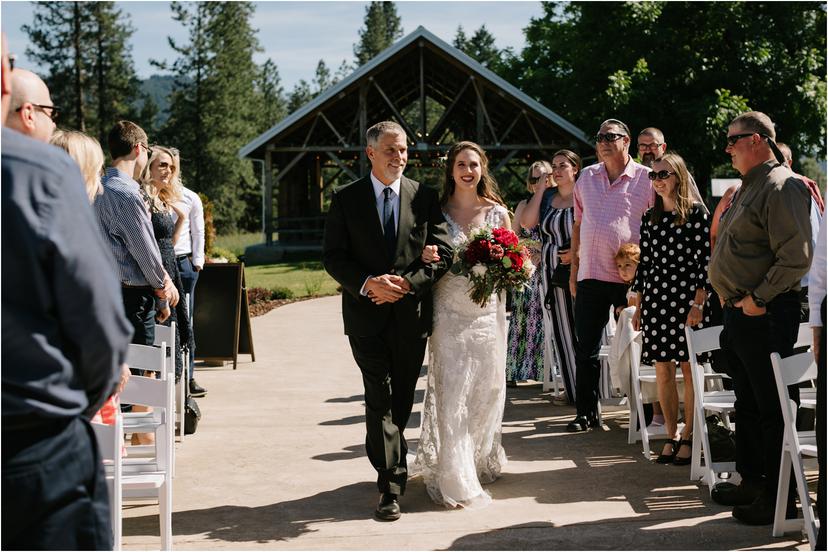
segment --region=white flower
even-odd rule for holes
[[[536,267],[535,266],[530,259],[527,258],[524,262],[523,267],[524,272],[529,276],[531,276],[534,272]]]
[[[477,263],[472,267],[471,271],[475,276],[480,277],[484,277],[487,271],[487,267],[481,263]]]

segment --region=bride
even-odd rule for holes
[[[434,323],[429,345],[430,355],[422,427],[416,458],[416,471],[422,473],[428,493],[435,502],[451,507],[479,508],[489,504],[492,498],[480,485],[497,479],[507,459],[501,444],[501,428],[505,399],[506,332],[507,326],[504,298],[494,294],[483,309],[468,297],[469,282],[466,277],[447,273],[434,286]],[[488,160],[480,145],[465,140],[454,145],[448,154],[444,187],[441,202],[455,248],[464,243],[473,229],[485,226],[511,228],[508,212],[498,194],[496,183],[488,171]],[[422,256],[425,263],[437,259],[435,248],[427,246]]]

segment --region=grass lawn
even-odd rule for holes
[[[218,236],[216,237],[215,246],[230,250],[237,256],[243,255],[247,246],[257,244],[262,242],[263,238],[261,232],[249,232],[247,233],[238,233]]]
[[[247,287],[260,287],[269,289],[282,288],[290,289],[296,297],[331,295],[336,294],[337,284],[324,270],[320,261],[298,261],[266,265],[245,267],[245,276]]]

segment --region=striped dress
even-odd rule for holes
[[[558,263],[558,251],[561,245],[570,244],[573,222],[573,207],[559,209],[551,206],[540,224],[542,244],[542,275],[541,298],[550,298],[544,309],[544,330],[554,355],[553,364],[556,364],[563,379],[569,402],[574,404],[575,394],[575,375],[576,371],[575,358],[574,301],[568,288],[555,287],[549,284],[551,276]]]
[[[507,381],[517,381],[530,380],[541,381],[543,377],[544,357],[544,323],[542,310],[543,298],[540,285],[542,268],[542,264],[537,268],[529,281],[529,288],[521,292],[512,292],[512,311],[509,325],[506,376]],[[530,231],[520,228],[521,237],[536,240],[540,240],[537,228]]]

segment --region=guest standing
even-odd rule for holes
[[[540,252],[539,248],[533,248],[533,260],[539,269],[535,271],[528,283],[529,287],[521,292],[513,291],[512,310],[509,326],[506,375],[507,385],[514,385],[517,380],[542,380],[544,367],[544,335],[543,294],[541,288]],[[527,179],[527,190],[533,195],[538,188],[546,188],[545,184],[540,181],[541,177],[533,172],[541,166],[545,167],[544,173],[552,172],[546,161],[534,162],[530,169],[530,173]],[[527,229],[520,227],[520,237],[540,242],[540,236],[537,228]],[[519,221],[530,200],[523,199],[515,208],[515,219]]]
[[[566,427],[569,432],[584,431],[597,425],[598,390],[600,379],[599,347],[604,328],[609,318],[610,307],[626,303],[627,286],[620,277],[614,262],[615,253],[623,243],[638,243],[641,216],[652,203],[652,189],[648,176],[648,168],[634,161],[629,154],[630,135],[626,124],[615,119],[610,119],[601,124],[596,139],[601,162],[581,170],[574,191],[574,221],[572,233],[572,268],[570,280],[571,293],[575,296],[576,390],[577,417]]]
[[[758,525],[771,524],[773,520],[784,426],[770,359],[770,352],[777,352],[784,357],[791,354],[798,334],[800,307],[798,293],[801,279],[809,269],[811,257],[810,195],[804,183],[791,172],[775,144],[775,129],[769,117],[761,112],[747,112],[734,119],[728,127],[726,152],[731,156],[733,166],[744,178],[732,204],[721,219],[718,240],[710,261],[709,278],[725,305],[721,345],[728,358],[729,373],[733,379],[736,396],[736,416],[739,421],[736,433],[736,467],[742,478],[740,486],[715,487],[711,497],[720,504],[733,506],[733,516],[744,523]]]
[[[144,199],[149,207],[153,231],[165,270],[172,280],[180,297],[184,297],[184,291],[173,245],[181,239],[185,218],[175,205],[182,197],[178,178],[179,168],[175,161],[176,157],[170,149],[162,146],[155,146],[142,178]],[[175,367],[176,379],[183,373],[183,360],[192,347],[192,335],[186,302],[180,300],[163,324],[169,326],[172,322],[176,322]]]
[[[704,313],[707,294],[707,267],[709,259],[709,220],[704,208],[694,201],[690,189],[690,177],[683,158],[670,152],[655,162],[649,176],[652,181],[656,195],[654,207],[644,214],[641,224],[641,259],[632,290],[637,293],[637,307],[632,326],[643,333],[642,364],[655,365],[659,400],[663,412],[665,429],[670,437],[655,462],[689,465],[692,449],[694,393],[684,326],[703,327],[709,323]],[[680,435],[677,430],[679,403],[676,384],[676,362],[680,366],[684,379],[684,426]]]
[[[569,273],[572,260],[571,243],[574,215],[573,202],[575,183],[581,167],[581,158],[570,150],[560,150],[553,156],[551,172],[542,176],[543,183],[553,180],[557,186],[535,192],[521,219],[521,225],[525,228],[539,227],[542,240],[542,289],[544,300],[544,315],[546,338],[555,354],[564,383],[566,398],[569,402],[574,402],[577,396],[576,385],[574,317],[574,301],[569,286]]]
[[[9,128],[2,128],[2,247],[2,437],[2,546],[3,550],[53,549],[112,550],[112,537],[107,489],[101,458],[88,420],[116,386],[132,330],[124,317],[117,278],[85,197],[83,180],[75,163],[62,150],[45,144],[47,135],[35,140]],[[10,103],[11,77],[4,34],[2,38],[2,119],[5,124]]]
[[[64,150],[73,158],[80,168],[84,180],[86,192],[91,205],[95,198],[102,193],[102,187],[101,180],[104,162],[104,156],[99,141],[83,133],[75,131],[58,129],[52,135],[50,143]]]

